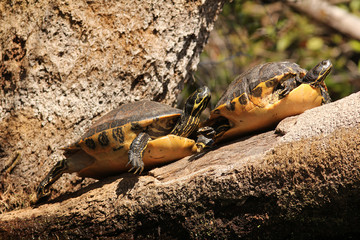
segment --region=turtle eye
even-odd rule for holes
[[[323,60],[319,65],[318,69],[317,67],[318,72],[322,74],[323,73],[329,70],[332,66],[332,64],[330,60]]]
[[[329,67],[331,65],[331,61],[329,60],[323,60],[321,63],[322,66]]]

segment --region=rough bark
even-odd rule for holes
[[[198,159],[186,158],[160,168],[156,168],[141,176],[125,174],[92,184],[72,194],[65,194],[41,206],[0,214],[0,237],[13,239],[34,237],[67,239],[86,238],[165,239],[232,239],[236,238],[263,239],[337,239],[350,238],[360,234],[359,226],[360,222],[360,134],[360,92],[333,103],[309,110],[295,118],[285,119],[276,129],[261,133],[225,144]]]
[[[11,166],[11,161],[19,154],[17,165],[10,174],[3,175],[0,184],[0,213],[12,208],[27,206],[28,196],[54,163],[62,158],[62,151],[58,148],[68,144],[81,136],[95,118],[123,103],[143,99],[159,101],[169,104],[174,104],[178,93],[199,61],[199,56],[212,28],[216,17],[225,1],[219,0],[197,1],[87,1],[83,0],[43,1],[17,1],[0,1],[0,158],[0,170],[10,172],[6,166]],[[64,178],[54,187],[64,193],[73,187],[70,183],[76,177]]]

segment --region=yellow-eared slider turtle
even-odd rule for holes
[[[331,101],[324,80],[331,70],[332,66],[330,60],[324,60],[307,72],[294,63],[288,62],[274,62],[258,65],[238,76],[228,87],[212,111],[208,120],[200,124],[203,128],[199,130],[199,133],[203,132],[209,136],[216,142],[235,137],[252,131],[266,128],[275,124],[286,117],[299,114],[307,110]]]
[[[83,177],[100,178],[118,173],[135,169],[135,173],[139,171],[141,173],[144,168],[153,166],[179,159],[197,152],[197,146],[194,140],[187,138],[198,128],[200,114],[206,108],[210,98],[210,92],[207,87],[203,87],[194,92],[186,101],[183,111],[157,102],[149,101],[140,101],[123,105],[107,114],[101,118],[76,142],[64,148],[66,159],[59,161],[37,187],[36,194],[37,201],[45,200],[50,194],[49,187],[64,173],[70,173],[77,172],[79,176]]]

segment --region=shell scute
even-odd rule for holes
[[[255,97],[261,97],[262,95],[263,90],[262,86],[259,86],[255,88],[251,91],[251,95]]]
[[[82,141],[89,150],[96,150],[97,142],[103,146],[107,146],[108,144],[103,135],[99,138],[98,134],[100,133],[109,131],[106,136],[111,144],[111,139],[122,144],[125,140],[124,135],[130,131],[134,131],[137,133],[153,123],[155,119],[162,119],[166,122],[169,121],[173,124],[174,119],[178,119],[183,111],[157,102],[147,101],[145,100],[122,105],[119,107],[113,110],[98,120],[76,141],[69,145],[60,149],[70,152],[81,149],[80,144],[81,146]],[[129,123],[133,125],[134,129],[128,128],[121,128]],[[117,143],[114,148],[118,149],[119,147]]]
[[[109,144],[109,140],[107,134],[107,133],[108,132],[104,131],[100,133],[98,137],[98,142],[99,142],[101,146],[108,146]]]
[[[160,103],[148,101],[139,101],[129,104],[125,104],[116,109],[113,110],[101,118],[96,122],[91,127],[82,137],[84,139],[89,137],[97,133],[110,129],[125,125],[132,122],[133,130],[139,130],[145,127],[150,124],[156,119],[165,118],[180,117],[182,111]]]
[[[109,129],[111,124],[108,122],[101,124],[96,127],[95,132],[101,132],[107,129]]]
[[[271,63],[267,63],[260,65],[258,65],[246,71],[240,75],[231,83],[218,102],[215,108],[222,108],[227,101],[231,101],[235,98],[239,97],[243,94],[246,94],[247,98],[255,97],[256,98],[262,97],[266,94],[272,93],[272,89],[275,88],[282,82],[295,77],[298,75],[302,77],[306,74],[306,70],[303,69],[295,63],[285,62],[273,62]],[[245,97],[242,97],[242,102],[245,103]]]
[[[202,124],[202,126],[214,126],[217,130],[216,142],[259,129],[262,129],[276,123],[285,117],[298,114],[306,110],[321,105],[321,98],[326,98],[326,88],[320,93],[320,88],[302,81],[308,75],[306,70],[301,68],[298,64],[289,62],[272,62],[255,66],[239,75],[228,87],[222,95],[215,108],[211,113],[209,119]],[[235,109],[230,103],[235,103]]]
[[[95,149],[96,148],[96,144],[94,140],[92,138],[89,138],[85,139],[85,144],[88,148],[92,149]]]
[[[244,93],[245,94],[241,94],[239,98],[238,96],[238,102],[242,105],[246,105],[248,102],[248,98],[246,94]]]
[[[120,142],[118,143],[123,143],[124,141],[124,134],[121,127],[116,127],[112,129],[112,137],[115,139],[113,140]]]

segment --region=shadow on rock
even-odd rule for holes
[[[98,188],[102,188],[104,185],[112,183],[117,180],[121,179],[118,185],[118,187],[116,191],[117,195],[124,194],[128,191],[128,189],[132,188],[138,180],[139,176],[129,173],[125,173],[118,176],[115,176],[102,179],[97,182],[90,184],[87,186],[75,192],[64,194],[53,199],[48,201],[41,202],[37,204],[34,206],[35,208],[45,204],[52,204],[61,202],[65,201],[69,199],[76,198],[93,190]]]
[[[128,173],[126,174],[124,174],[124,176],[120,181],[117,186],[116,192],[117,196],[124,196],[129,190],[133,188],[138,181],[140,176],[138,175],[136,175]]]

